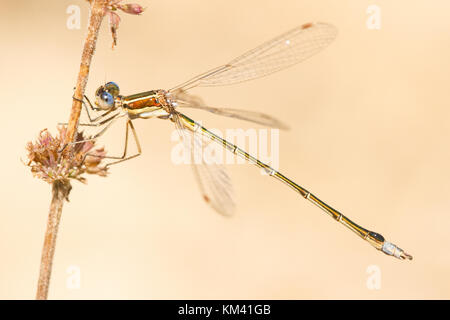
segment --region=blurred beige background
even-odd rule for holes
[[[89,177],[88,186],[74,182],[70,201],[63,210],[49,299],[212,299],[216,298],[255,299],[411,299],[450,298],[450,221],[449,80],[450,40],[449,1],[280,0],[214,1],[196,0],[140,1],[148,10],[140,17],[121,14],[118,47],[112,52],[107,20],[103,25],[86,93],[92,97],[97,86],[107,79],[117,81],[123,94],[170,87],[224,62],[289,29],[309,21],[324,21],[338,26],[339,36],[329,48],[306,62],[266,78],[234,86],[192,90],[212,105],[259,110],[275,115],[292,126],[290,131],[280,133],[280,166],[282,172],[361,225],[378,232],[415,256],[413,262],[402,262],[378,252],[282,184],[261,174],[251,165],[229,166],[239,201],[238,213],[229,220],[218,215],[202,201],[189,166],[176,166],[170,161],[172,124],[167,121],[151,120],[135,122],[145,152],[140,158],[112,168],[109,178]],[[0,206],[0,299],[34,299],[42,245],[50,199],[50,186],[34,178],[20,160],[25,157],[25,144],[46,127],[55,132],[56,122],[67,121],[88,17],[87,2],[73,1],[2,1],[0,5],[0,81],[2,101],[1,135],[2,139]],[[209,128],[260,128],[250,124],[198,112],[187,112]],[[119,124],[101,141],[112,153],[121,149],[123,129]],[[376,3],[381,9],[381,30],[369,30],[366,26],[368,6]],[[81,30],[71,30],[66,27],[68,5],[78,5],[81,10]],[[378,290],[367,287],[374,270],[378,270],[381,282]],[[71,288],[73,270],[80,270],[80,288]],[[275,100],[265,94],[270,90],[281,93]]]

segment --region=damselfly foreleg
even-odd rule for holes
[[[87,96],[85,95],[84,94],[84,99],[79,99],[73,96],[73,99],[82,103],[89,119],[90,124],[80,124],[78,125],[87,126],[98,126],[102,124],[92,124],[102,119],[106,116],[108,115],[116,109],[111,109],[105,112],[94,118],[92,118],[92,116],[89,111],[89,107],[92,111],[100,111],[101,109],[94,107]],[[86,99],[87,103],[83,100]]]

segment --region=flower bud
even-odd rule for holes
[[[126,13],[131,14],[138,15],[144,12],[144,8],[141,5],[137,4],[125,4],[123,5],[117,5],[117,8],[121,10]]]

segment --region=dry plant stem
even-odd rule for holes
[[[51,202],[43,248],[41,259],[40,274],[39,273],[38,287],[36,297],[37,300],[47,300],[49,285],[51,275],[53,256],[54,256],[57,234],[64,201],[68,197],[71,188],[69,182],[64,183],[60,181],[55,181],[52,186],[52,200]]]
[[[73,99],[71,112],[68,124],[68,129],[66,139],[66,143],[72,142],[76,133],[82,107],[81,100],[84,94],[86,85],[88,79],[91,61],[95,50],[98,34],[101,24],[106,12],[106,8],[110,1],[108,0],[90,0],[91,5],[88,32],[84,45],[81,61],[74,97],[78,99]]]
[[[106,11],[109,0],[90,0],[90,13],[88,33],[85,41],[74,97],[78,99],[73,99],[71,112],[68,125],[68,129],[66,137],[66,143],[72,142],[76,133],[82,107],[81,100],[83,96],[88,78],[91,62],[95,49],[99,30]],[[57,181],[53,184],[52,189],[53,195],[49,214],[47,227],[42,254],[37,294],[35,299],[47,299],[52,265],[56,242],[58,227],[64,202],[68,198],[70,191],[70,183]],[[64,152],[71,152],[69,148]]]

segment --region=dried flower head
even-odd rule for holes
[[[138,4],[133,4],[135,3],[131,4],[117,5],[117,8],[121,10],[126,13],[131,14],[138,15],[144,12],[145,9],[140,5]]]
[[[26,147],[29,161],[27,164],[31,169],[32,175],[50,183],[58,181],[67,182],[71,179],[75,179],[85,183],[86,179],[82,175],[85,173],[103,176],[107,176],[107,168],[100,165],[106,154],[103,148],[93,149],[96,143],[92,141],[82,142],[74,145],[71,149],[68,146],[62,153],[61,151],[65,145],[66,127],[58,127],[58,134],[54,137],[45,129],[40,132],[38,138],[35,142],[29,142]],[[76,141],[81,141],[87,139],[82,132],[77,132]]]
[[[113,39],[113,43],[112,48],[117,45],[117,31],[119,24],[121,20],[119,16],[115,11],[120,10],[128,14],[139,15],[145,10],[141,5],[132,3],[133,4],[120,4],[121,0],[111,0],[106,10],[106,14],[108,15],[109,19],[110,26]]]

